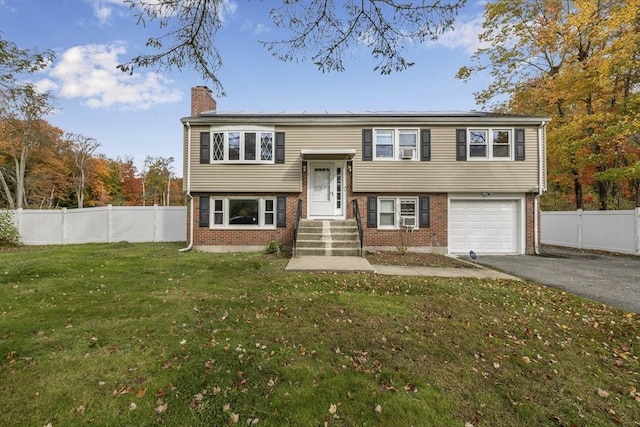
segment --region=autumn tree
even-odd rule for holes
[[[0,171],[0,182],[5,192],[5,197],[10,208],[22,208],[24,203],[25,189],[25,179],[29,157],[32,151],[45,140],[46,135],[41,131],[43,127],[43,117],[52,111],[51,98],[50,93],[40,93],[32,86],[26,86],[16,89],[7,89],[0,91],[0,119],[2,123],[0,139],[0,153],[13,164],[12,176],[15,186],[15,192],[9,191],[8,179],[11,177],[6,169]]]
[[[4,39],[0,34],[0,161],[0,184],[3,196],[8,206],[12,209],[23,205],[24,197],[24,182],[26,170],[26,164],[31,147],[37,144],[39,139],[36,131],[42,117],[51,110],[50,101],[51,95],[39,93],[32,84],[20,82],[19,77],[25,74],[34,73],[46,67],[55,57],[52,51],[39,52],[32,50],[19,48],[16,44]]]
[[[457,13],[465,4],[467,0],[422,0],[410,2],[403,0],[346,0],[336,3],[324,0],[282,0],[280,4],[271,8],[269,15],[275,26],[291,33],[282,40],[260,42],[276,57],[282,61],[304,60],[308,54],[321,71],[341,71],[345,68],[343,58],[349,55],[354,47],[366,46],[378,62],[374,69],[384,74],[403,70],[413,65],[412,61],[406,57],[405,46],[415,43],[434,40],[445,31],[452,28]],[[216,74],[223,64],[222,57],[216,46],[216,35],[223,25],[223,18],[229,3],[225,0],[125,0],[135,12],[138,24],[143,26],[155,21],[165,32],[159,36],[149,38],[146,45],[152,52],[139,55],[118,67],[123,71],[132,73],[137,68],[180,69],[192,65],[204,78],[212,83],[220,95],[224,95],[223,86]]]
[[[619,1],[615,0],[500,0],[487,3],[484,18],[484,30],[479,37],[483,45],[472,57],[473,64],[459,70],[458,77],[465,80],[478,73],[490,73],[493,83],[475,95],[480,104],[511,112],[546,115],[552,118],[547,137],[550,176],[557,185],[572,185],[576,208],[583,208],[585,187],[593,186],[599,209],[607,209],[613,189],[613,176],[619,181],[634,176],[638,149],[637,138],[640,122],[638,84],[640,80],[640,0]]]
[[[25,177],[25,207],[44,209],[52,209],[60,207],[70,207],[75,206],[74,199],[74,190],[71,173],[73,169],[68,144],[63,137],[64,132],[60,129],[43,120],[39,123],[40,128],[38,132],[41,138],[41,142],[31,150],[27,164],[27,173]]]
[[[100,145],[95,139],[81,134],[73,133],[66,133],[65,138],[69,144],[74,163],[74,181],[77,200],[77,208],[84,208],[85,189],[88,171],[88,166],[93,154]]]
[[[174,174],[172,164],[174,161],[174,157],[165,158],[161,157],[147,156],[144,163],[144,169],[141,175],[143,194],[143,205],[145,205],[147,200],[155,204],[166,206],[170,205],[171,182]]]

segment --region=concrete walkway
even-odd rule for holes
[[[423,276],[430,277],[468,277],[498,279],[520,280],[519,278],[500,272],[478,266],[478,268],[446,268],[424,267],[401,266],[389,265],[371,265],[366,258],[362,257],[322,256],[302,256],[291,258],[285,270],[290,271],[319,272],[364,272],[385,275]]]

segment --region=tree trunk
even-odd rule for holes
[[[599,210],[608,210],[608,187],[606,182],[602,181],[597,181],[596,186],[598,198]]]
[[[574,190],[576,206],[576,209],[583,209],[583,196],[582,185],[581,185],[577,171],[573,170],[573,174]]]
[[[12,195],[5,178],[3,173],[0,169],[0,183],[2,184],[3,190],[5,194],[5,197],[8,203],[11,210],[15,209],[15,204]]]

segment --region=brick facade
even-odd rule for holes
[[[414,250],[427,252],[446,253],[448,242],[448,193],[353,193],[351,183],[352,174],[348,173],[347,188],[347,204],[345,208],[347,218],[353,218],[353,200],[357,200],[364,230],[364,247],[394,250],[400,247],[405,247],[409,250]],[[190,218],[195,221],[193,245],[200,248],[213,247],[266,247],[272,240],[288,248],[292,246],[298,199],[301,199],[302,218],[307,218],[307,173],[302,174],[302,192],[284,194],[268,193],[252,194],[252,196],[266,197],[271,196],[286,196],[286,227],[271,229],[215,229],[198,226],[199,211],[198,204],[199,196],[205,195],[221,197],[237,196],[237,193],[216,193],[194,194],[194,211]],[[384,230],[367,227],[366,219],[367,213],[367,200],[368,196],[417,197],[429,196],[430,202],[429,227],[420,227],[415,230]],[[534,196],[528,193],[525,198],[525,244],[527,253],[532,253],[534,249]]]
[[[296,215],[298,194],[252,194],[251,196],[269,197],[270,196],[286,196],[286,227],[281,227],[266,229],[231,229],[200,227],[198,219],[199,217],[199,210],[198,201],[200,196],[206,196],[227,197],[238,196],[238,193],[194,193],[194,210],[193,215],[189,215],[189,220],[194,221],[194,229],[193,246],[201,248],[206,247],[229,246],[238,246],[265,247],[272,241],[284,244],[287,248],[292,245],[294,223]],[[190,222],[186,225],[190,228]]]

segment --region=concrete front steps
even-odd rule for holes
[[[355,219],[339,220],[319,220],[301,219],[299,223],[295,252],[294,256],[362,256],[357,225]]]

